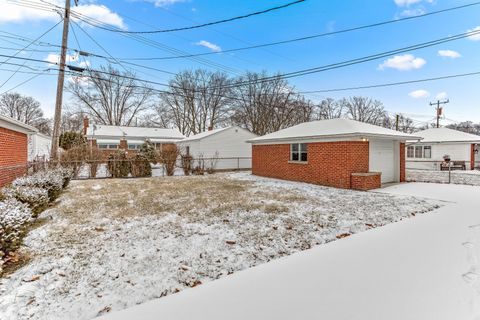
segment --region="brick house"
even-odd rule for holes
[[[25,174],[28,163],[28,145],[29,137],[39,131],[33,127],[8,117],[0,116],[0,187],[1,187],[9,183],[17,177]]]
[[[97,147],[104,152],[106,156],[120,149],[126,150],[129,153],[136,153],[147,139],[154,144],[156,149],[160,151],[166,148],[175,146],[175,143],[185,138],[177,129],[124,126],[118,126],[90,124],[88,118],[84,118],[83,132],[90,144]]]
[[[347,119],[331,119],[304,123],[263,136],[249,140],[252,145],[252,173],[256,175],[281,179],[305,182],[346,189],[368,190],[381,187],[381,183],[401,182],[405,181],[405,141],[421,139],[412,135],[369,124]]]

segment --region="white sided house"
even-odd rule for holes
[[[252,152],[251,145],[245,142],[258,136],[237,126],[228,127],[206,131],[189,137],[176,143],[182,150],[182,154],[189,154],[197,163],[199,158],[204,160],[206,168],[211,167],[218,170],[250,169]]]
[[[37,132],[29,136],[28,141],[28,161],[41,160],[45,160],[50,158],[51,147],[52,137],[43,134],[38,132]]]
[[[471,134],[448,128],[433,128],[417,132],[414,134],[423,138],[420,142],[411,142],[407,143],[406,151],[407,159],[407,169],[443,170],[445,166],[443,157],[448,155],[455,169],[472,170],[480,166],[479,148],[480,146],[480,136]]]

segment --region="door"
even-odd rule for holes
[[[369,162],[369,171],[374,172],[381,172],[381,182],[384,183],[395,182],[396,170],[395,147],[394,149],[395,143],[391,140],[369,140],[369,149],[370,153]]]

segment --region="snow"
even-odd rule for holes
[[[323,138],[361,136],[372,137],[383,137],[401,140],[410,139],[419,139],[419,137],[412,135],[374,125],[348,119],[331,119],[307,122],[256,138],[249,140],[249,142],[255,143],[259,142],[281,140],[308,138]]]
[[[439,320],[480,320],[480,232],[478,213],[480,187],[458,185],[410,183],[389,187],[376,192],[408,196],[417,196],[451,201],[433,214],[424,215],[372,230],[302,252],[234,274],[226,278],[102,317],[101,320],[154,319],[207,319],[211,320],[262,319],[351,319],[360,320],[383,319],[397,320],[414,319]]]
[[[266,262],[277,260],[273,265],[282,264],[289,260],[277,259],[314,247],[305,257],[322,248],[332,248],[327,243],[351,243],[336,239],[402,220],[422,220],[424,214],[444,204],[435,200],[425,200],[410,196],[336,189],[302,183],[256,177],[244,172],[203,176],[73,181],[56,206],[41,215],[49,222],[32,231],[26,239],[24,249],[32,255],[32,262],[0,282],[0,319],[89,319],[110,311],[117,311],[157,298],[168,296],[178,291],[198,293],[196,287],[212,288],[207,284],[215,279],[228,278],[219,285],[229,287],[239,271],[260,265],[261,270],[270,268]],[[377,255],[383,241],[354,246],[355,253],[351,258],[336,250],[321,258],[321,263],[314,259],[307,264],[292,262],[300,268],[274,281],[277,292],[263,296],[263,300],[280,295],[278,310],[283,311],[288,306],[301,313],[292,303],[281,300],[304,291],[311,295],[305,302],[314,300],[319,307],[318,292],[295,287],[294,279],[307,277],[313,281],[308,286],[334,296],[338,287],[342,290],[367,279],[374,286],[386,275],[376,269],[388,265],[396,257],[397,251],[383,252],[386,261],[361,267]],[[215,295],[209,303],[191,308],[188,303],[183,304],[184,313],[197,309],[201,317],[207,306],[215,313],[226,309],[218,308],[222,304],[236,310],[231,304],[236,300],[239,314],[253,309],[244,307],[255,303],[244,295],[256,296],[257,301],[262,301],[258,294],[269,288],[261,279],[270,281],[277,272],[254,277],[259,286],[249,280],[245,282],[246,287],[219,297]],[[316,275],[326,275],[333,269],[341,273],[317,283]],[[362,237],[349,236],[355,244],[373,231],[362,233]],[[262,318],[258,316],[246,316],[241,319]],[[409,244],[411,238],[401,234]],[[276,314],[277,310],[269,310],[269,315]],[[175,185],[178,191],[168,191]],[[35,282],[28,280],[40,276]],[[241,287],[242,281],[234,285]]]
[[[88,128],[87,136],[90,138],[102,139],[117,139],[117,141],[122,138],[129,140],[134,139],[139,139],[144,141],[147,138],[152,139],[153,142],[162,142],[159,140],[165,140],[165,142],[172,141],[182,140],[185,137],[176,129],[156,128],[121,126],[99,125],[91,124]]]
[[[415,135],[423,138],[421,143],[444,142],[459,142],[476,143],[480,143],[480,136],[463,132],[457,130],[446,128],[431,128],[422,131],[416,132]]]
[[[449,179],[449,171],[440,171],[418,170],[407,170],[406,177],[407,181],[414,182],[420,182],[443,183],[448,183]],[[475,170],[463,171],[457,170],[459,171],[451,171],[451,184],[460,184],[480,186],[480,170]]]
[[[224,127],[226,128],[221,128],[205,131],[201,133],[199,133],[195,135],[189,136],[189,137],[182,140],[181,142],[185,142],[199,140],[228,129],[232,127]]]

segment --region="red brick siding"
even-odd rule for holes
[[[474,170],[475,168],[475,144],[471,144],[471,161],[470,159],[471,166],[471,170]]]
[[[399,182],[405,182],[406,180],[405,176],[406,172],[405,173],[406,167],[406,158],[405,149],[406,151],[405,143],[400,143],[400,148],[399,152],[400,158],[400,173]]]
[[[306,182],[341,188],[351,188],[351,173],[366,173],[369,169],[369,143],[361,141],[342,141],[338,142],[330,142],[308,143],[308,163],[304,164],[298,163],[289,163],[290,157],[290,144],[266,145],[253,145],[252,150],[252,173],[256,175],[277,178],[287,180]]]
[[[351,180],[351,187],[352,189],[365,191],[367,190],[376,189],[381,187],[381,174],[379,173],[379,174],[361,176],[363,175],[352,175]]]
[[[0,187],[1,187],[9,183],[17,177],[25,174],[27,164],[28,142],[28,138],[26,134],[4,128],[0,128]]]

